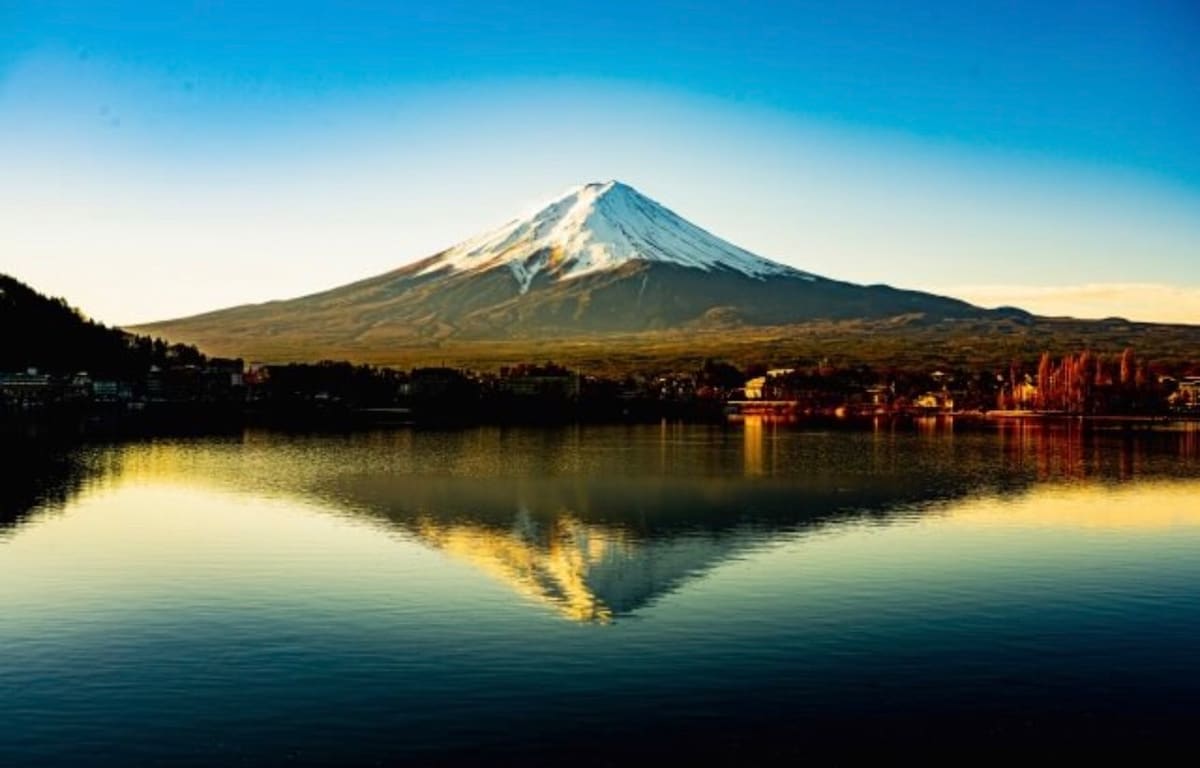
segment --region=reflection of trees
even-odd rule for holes
[[[0,482],[0,530],[19,524],[36,512],[60,508],[96,478],[102,476],[112,468],[110,462],[113,456],[104,451],[92,450],[55,441],[24,438],[8,439],[4,456],[3,482]]]
[[[1014,421],[998,423],[997,429],[1003,447],[1006,466],[1019,471],[1032,471],[1038,479],[1045,481],[1054,478],[1075,478],[1085,476],[1086,457],[1091,458],[1090,452],[1086,452],[1084,435],[1075,422],[1065,422],[1053,425]]]
[[[1006,470],[1028,475],[1040,482],[1058,482],[1092,478],[1122,481],[1141,476],[1186,473],[1189,467],[1188,460],[1197,459],[1200,448],[1200,424],[1186,422],[1168,430],[1154,430],[1122,424],[1095,427],[1073,420],[1038,422],[1015,420],[999,423],[996,427],[1003,450]],[[1200,466],[1192,466],[1195,472],[1200,473]]]
[[[1184,427],[1180,437],[1179,444],[1179,454],[1181,459],[1194,461],[1200,458],[1200,422],[1190,422],[1182,426]]]

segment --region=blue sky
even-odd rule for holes
[[[0,268],[69,299],[106,322],[139,321],[315,290],[399,266],[501,222],[572,184],[619,177],[700,224],[758,253],[833,277],[950,291],[995,304],[1015,297],[1034,310],[1200,320],[1200,7],[1185,1],[1114,3],[473,3],[162,3],[0,3],[0,168]]]

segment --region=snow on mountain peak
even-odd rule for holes
[[[425,266],[421,274],[443,271],[481,271],[507,265],[524,293],[540,273],[555,279],[568,279],[610,270],[632,261],[660,262],[707,271],[730,270],[758,279],[785,275],[813,279],[809,274],[755,255],[701,229],[620,181],[612,180],[577,186],[530,216],[512,221],[493,231],[456,245]]]

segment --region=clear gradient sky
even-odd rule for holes
[[[260,3],[0,2],[0,268],[110,324],[148,321],[319,290],[394,268],[496,225],[574,184],[617,177],[726,239],[769,257],[827,276],[947,292],[986,304],[1014,303],[1041,313],[1200,322],[1200,5],[1193,1],[987,3],[613,2]]]

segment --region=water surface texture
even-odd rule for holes
[[[0,502],[0,764],[389,764],[394,762],[671,760],[685,755],[792,756],[820,747],[910,744],[1184,740],[1200,704],[1200,431],[1183,426],[1152,432],[1013,425],[986,432],[795,429],[752,420],[735,428],[676,425],[302,435],[249,431],[241,435],[78,446],[15,445]]]

